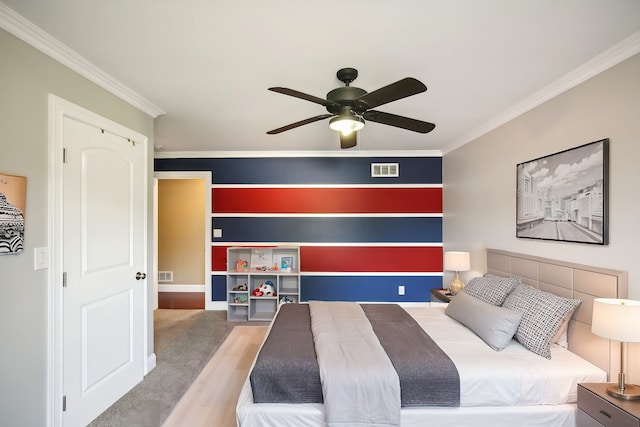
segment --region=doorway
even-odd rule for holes
[[[212,309],[211,284],[211,194],[212,176],[211,172],[155,172],[154,177],[154,241],[156,246],[154,252],[154,271],[158,272],[154,279],[155,308],[193,308],[194,294],[201,302],[204,309]],[[199,230],[195,236],[193,225]],[[195,253],[192,257],[186,253]],[[200,224],[191,224],[195,221]]]

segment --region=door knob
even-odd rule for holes
[[[135,277],[137,281],[138,280],[146,279],[146,274],[142,272],[137,272]]]

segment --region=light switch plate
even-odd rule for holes
[[[39,247],[34,249],[34,270],[38,270],[45,269],[49,267],[49,253],[47,247]]]

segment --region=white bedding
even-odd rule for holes
[[[514,340],[503,351],[494,351],[470,330],[444,314],[444,308],[409,308],[405,309],[438,344],[454,362],[460,375],[461,386],[461,407],[520,405],[558,404],[577,402],[577,384],[581,382],[606,382],[606,373],[580,357],[557,345],[551,345],[552,359],[546,359],[531,352]]]
[[[402,426],[423,425],[427,421],[437,426],[439,420],[447,425],[464,426],[490,425],[495,426],[575,426],[575,415],[576,387],[579,382],[606,382],[606,373],[578,356],[559,346],[553,346],[551,360],[535,355],[514,340],[503,351],[497,352],[493,350],[470,330],[445,315],[442,307],[422,308],[405,308],[441,347],[455,363],[460,374],[461,408],[403,408],[401,414]],[[324,425],[323,404],[254,404],[248,377],[240,396],[237,408],[238,424],[243,427],[276,426]]]

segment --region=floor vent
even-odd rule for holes
[[[173,282],[173,271],[158,271],[158,282],[166,283],[171,282]]]
[[[399,177],[399,163],[371,163],[371,177]]]

